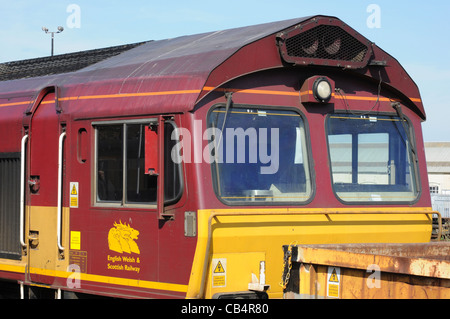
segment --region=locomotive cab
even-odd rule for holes
[[[0,175],[1,219],[11,231],[0,230],[0,279],[16,284],[31,291],[56,291],[58,297],[96,295],[131,298],[281,298],[286,287],[282,246],[292,244],[404,243],[424,243],[430,241],[433,211],[431,207],[421,127],[426,117],[417,86],[396,60],[336,17],[316,16],[88,52],[92,63],[62,72],[53,62],[69,63],[77,54],[29,61],[23,65],[34,65],[32,75],[16,72],[20,62],[3,65],[9,72],[0,84],[0,129],[8,138],[0,140],[0,170],[13,172],[11,180]]]

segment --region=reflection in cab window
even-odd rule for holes
[[[98,186],[97,191],[97,199],[101,201],[122,201],[123,175],[122,167],[123,165],[123,125],[115,125],[113,126],[105,126],[97,128],[97,163],[98,175],[97,182]]]
[[[101,203],[132,204],[156,204],[157,192],[157,176],[145,173],[145,128],[150,123],[130,124],[124,123],[111,125],[96,125],[97,165],[97,202]],[[181,194],[182,189],[181,170],[181,165],[173,162],[170,151],[178,141],[170,139],[175,126],[168,121],[165,125],[165,187],[165,200],[166,204],[176,201]]]
[[[145,174],[145,128],[143,123],[138,125],[126,125],[126,185],[127,193],[126,202],[131,203],[145,203],[156,202],[157,176]]]
[[[346,202],[410,202],[416,199],[418,192],[417,178],[413,163],[415,156],[408,123],[398,117],[390,116],[361,116],[342,114],[328,116],[327,125],[329,152],[333,184],[335,192],[340,199]]]
[[[305,202],[311,198],[312,192],[312,186],[308,150],[304,122],[299,113],[292,111],[276,109],[236,107],[227,110],[223,107],[215,108],[210,112],[209,119],[211,164],[213,169],[213,174],[217,196],[227,203],[264,204],[273,204],[285,202]]]

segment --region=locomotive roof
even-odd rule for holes
[[[282,60],[275,40],[278,33],[315,18],[338,19],[333,17],[316,16],[294,19],[251,26],[155,41],[81,52],[51,57],[0,64],[0,98],[14,92],[15,95],[26,94],[36,96],[43,87],[58,86],[58,97],[68,97],[67,105],[61,108],[68,110],[70,102],[69,96],[124,96],[128,94],[138,94],[141,109],[143,104],[149,106],[145,113],[151,113],[161,108],[170,106],[167,112],[185,112],[193,109],[196,103],[208,93],[204,88],[217,87],[236,77],[266,69],[283,67],[287,64]],[[387,77],[394,88],[399,84],[398,91],[403,92],[405,87],[411,87],[411,81],[404,81],[406,73],[394,59],[379,49],[376,53],[395,64]],[[131,110],[137,104],[123,101],[121,108],[122,112],[126,109],[130,114],[136,114],[137,110]],[[175,92],[184,91],[192,94],[174,95],[167,98],[151,92]],[[92,111],[92,102],[84,109],[78,105],[77,109],[85,115]],[[425,115],[421,102],[415,105],[424,119]],[[373,72],[366,68],[362,73],[367,76],[372,77]],[[413,92],[408,96],[418,96],[419,92]],[[112,108],[105,105],[105,110]],[[25,73],[27,77],[20,79]]]
[[[200,65],[196,60],[194,65],[182,62],[188,68],[181,68],[173,64],[169,68],[166,64],[160,68],[144,75],[151,76],[166,74],[178,74],[184,72],[190,72],[189,67],[197,74],[202,67],[209,70],[212,64],[220,62],[229,55],[229,51],[241,47],[250,41],[259,39],[264,36],[282,29],[286,21],[271,23],[260,25],[179,37],[175,38],[156,41],[148,41],[132,44],[123,45],[39,58],[0,63],[0,81],[38,77],[78,71],[82,72],[109,69],[118,69],[124,66],[138,65],[140,70],[145,70],[144,66],[161,61],[176,58],[194,56],[201,54],[214,52],[207,61],[203,60]],[[117,57],[119,55],[141,45],[144,47]],[[299,20],[295,19],[287,23],[288,27]],[[221,51],[226,51],[223,55],[217,54]],[[122,76],[118,71],[116,77]],[[136,73],[132,76],[139,76],[140,73]]]

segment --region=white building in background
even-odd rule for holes
[[[444,218],[450,218],[450,142],[427,142],[425,145],[425,150],[427,163],[428,173],[433,209],[439,211]]]

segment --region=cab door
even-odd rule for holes
[[[66,237],[68,226],[68,210],[63,209],[62,202],[64,175],[64,159],[65,127],[60,123],[58,110],[54,92],[49,92],[42,99],[40,103],[36,104],[30,112],[29,133],[29,156],[27,156],[28,180],[27,200],[28,232],[28,256],[29,260],[28,279],[32,282],[48,285],[52,285],[59,271],[65,271],[67,267],[65,248],[67,241]]]

